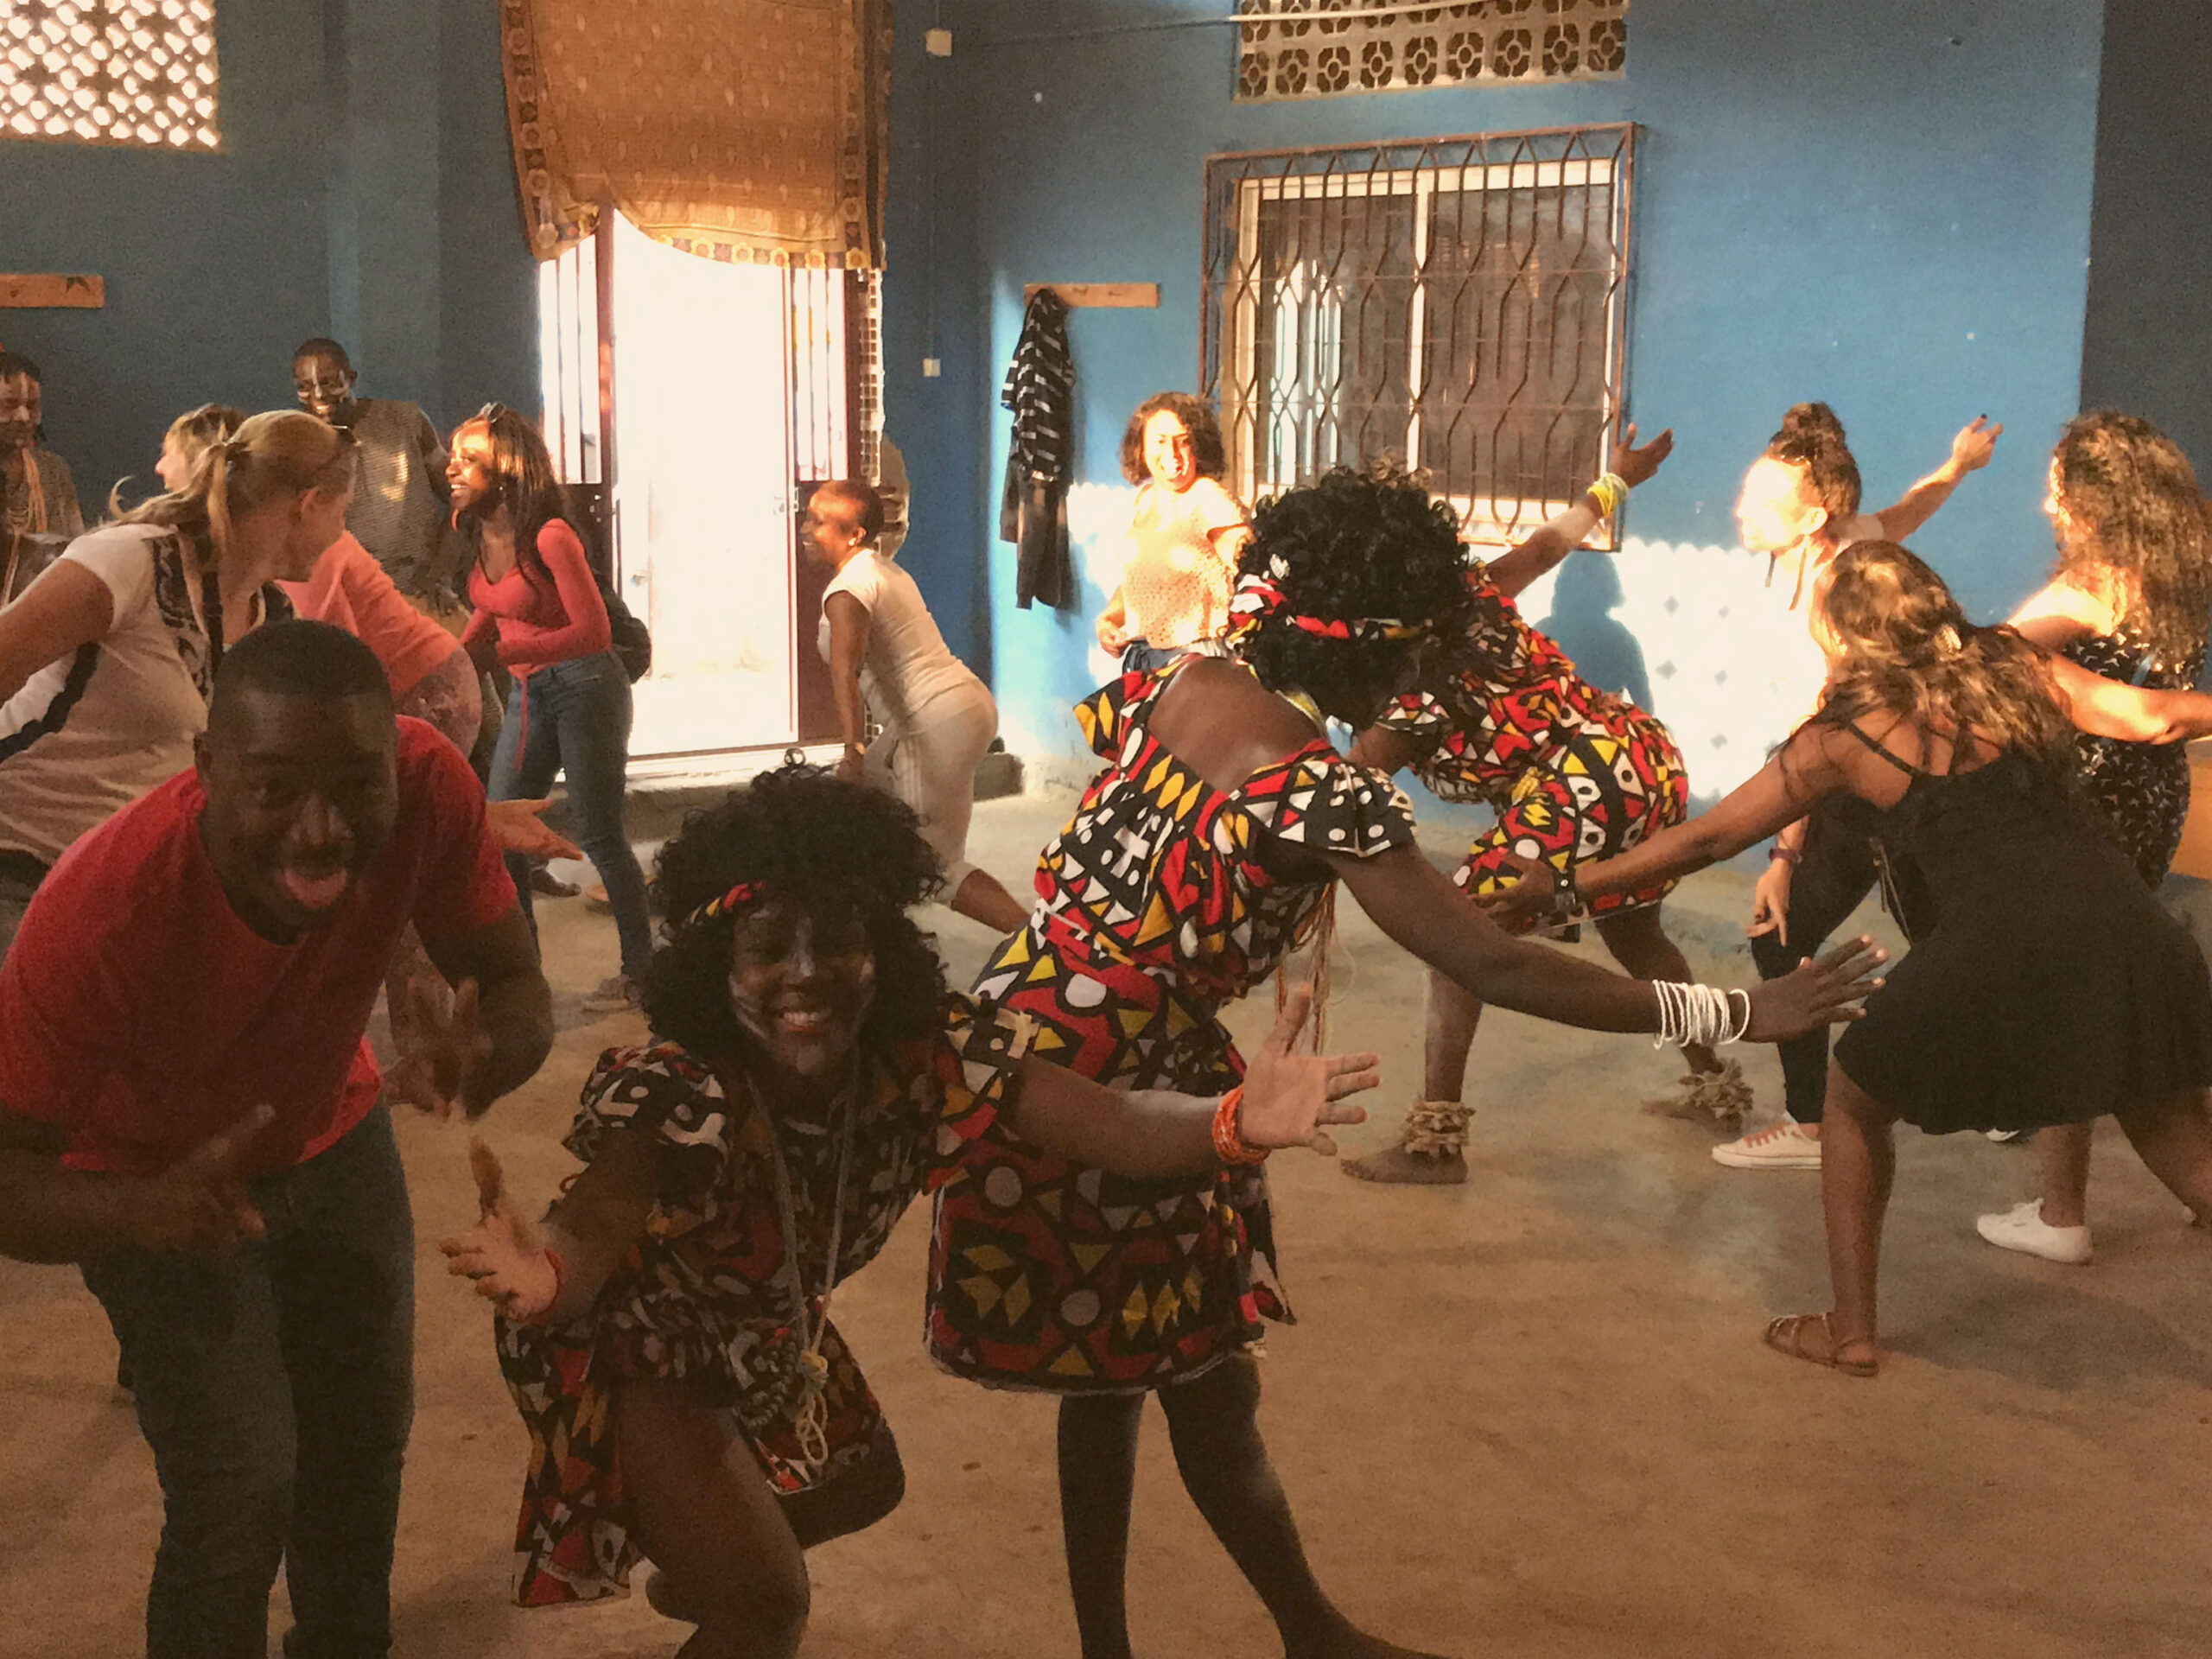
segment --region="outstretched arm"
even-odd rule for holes
[[[1898,500],[1876,515],[1885,539],[1900,543],[1911,535],[1941,508],[1966,474],[1986,465],[1993,454],[1995,441],[2004,429],[2002,424],[1990,425],[1986,416],[1979,416],[1955,435],[1949,455],[1942,466],[1919,480]]]
[[[1515,596],[1563,561],[1607,517],[1607,504],[1594,486],[1572,506],[1545,524],[1525,540],[1486,565],[1491,583],[1510,596]],[[1631,490],[1651,477],[1671,452],[1674,436],[1669,428],[1640,449],[1634,443],[1637,429],[1632,423],[1622,430],[1611,449],[1610,471]]]
[[[566,1322],[586,1313],[632,1246],[644,1235],[658,1192],[658,1149],[650,1122],[643,1116],[604,1135],[599,1153],[555,1205],[541,1228],[523,1217],[506,1192],[500,1162],[482,1139],[473,1140],[468,1155],[480,1199],[480,1219],[470,1232],[440,1242],[451,1274],[474,1280],[478,1294],[498,1305],[510,1318],[524,1322]]]
[[[1011,1109],[1014,1126],[1023,1136],[1060,1158],[1135,1177],[1166,1177],[1205,1172],[1217,1162],[1212,1132],[1219,1100],[1165,1090],[1114,1090],[1033,1055],[1021,1062]],[[1257,1150],[1307,1144],[1327,1155],[1336,1150],[1324,1127],[1365,1122],[1364,1109],[1336,1103],[1377,1085],[1376,1054],[1341,1057],[1295,1056],[1291,1052],[1311,1003],[1310,986],[1292,992],[1268,1040],[1253,1058],[1244,1078],[1238,1138]]]
[[[1415,849],[1406,846],[1365,860],[1332,855],[1326,859],[1364,910],[1392,938],[1484,1001],[1566,1024],[1614,1032],[1656,1032],[1661,1028],[1658,1000],[1651,987],[1545,946],[1508,936]],[[1848,1006],[1872,988],[1868,975],[1879,957],[1864,957],[1855,945],[1786,978],[1766,982],[1752,991],[1751,1039],[1777,1040],[1855,1016]]]
[[[1586,899],[1641,890],[1727,860],[1760,841],[1800,822],[1815,799],[1843,785],[1843,779],[1827,758],[1824,734],[1816,728],[1799,734],[1759,772],[1702,816],[1650,836],[1619,856],[1584,866],[1577,873],[1577,890]]]
[[[2140,743],[2164,745],[2212,734],[2212,696],[2198,692],[2140,688],[2094,675],[2065,658],[2054,656],[2048,659],[2061,705],[2076,727],[2093,734]]]

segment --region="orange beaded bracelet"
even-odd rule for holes
[[[1266,1148],[1256,1148],[1245,1142],[1241,1133],[1241,1110],[1244,1091],[1241,1084],[1229,1090],[1221,1099],[1213,1118],[1212,1138],[1217,1157],[1224,1166],[1253,1166],[1263,1162],[1268,1154]]]

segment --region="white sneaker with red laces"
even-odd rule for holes
[[[1809,1128],[1786,1118],[1769,1128],[1711,1148],[1713,1160],[1728,1167],[1770,1169],[1820,1168],[1821,1164],[1821,1146],[1816,1126]]]

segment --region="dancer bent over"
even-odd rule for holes
[[[1597,1029],[1660,1029],[1661,992],[1493,928],[1420,853],[1406,799],[1385,778],[1331,747],[1324,716],[1363,728],[1412,683],[1427,642],[1465,632],[1468,602],[1457,520],[1410,480],[1338,471],[1261,507],[1235,602],[1243,661],[1187,655],[1155,673],[1126,675],[1077,710],[1103,767],[1038,867],[1039,906],[978,975],[977,996],[1039,1022],[1039,1055],[1118,1089],[1226,1090],[1243,1070],[1219,1010],[1265,980],[1298,942],[1326,925],[1327,901],[1338,878],[1389,935],[1484,1000]],[[1160,1397],[1185,1488],[1275,1619],[1290,1659],[1402,1653],[1357,1629],[1319,1586],[1260,1434],[1255,1344],[1265,1318],[1286,1318],[1265,1182],[1241,1169],[1202,1180],[1126,1180],[995,1128],[938,1194],[931,1268],[930,1347],[941,1365],[981,1383],[1059,1395],[1061,1518],[1085,1659],[1128,1659],[1124,1567],[1142,1402]],[[1751,992],[1751,1034],[1764,1040],[1836,1017],[1865,982],[1840,963]]]
[[[1825,403],[1793,405],[1764,454],[1747,471],[1735,512],[1744,547],[1770,556],[1769,582],[1781,567],[1790,572],[1790,610],[1798,609],[1809,586],[1843,548],[1861,540],[1903,541],[1942,505],[1966,474],[1987,464],[2002,429],[1979,416],[1956,433],[1947,461],[1879,514],[1860,513],[1861,479],[1840,420]],[[1869,809],[1854,799],[1832,796],[1812,815],[1779,833],[1755,893],[1750,935],[1753,960],[1765,977],[1793,971],[1879,885],[1885,906],[1910,939],[1932,921],[1928,899],[1908,863],[1892,860],[1875,843]],[[1816,1168],[1827,1059],[1827,1033],[1815,1033],[1781,1046],[1787,1116],[1779,1122],[1712,1149],[1714,1160],[1728,1167]]]
[[[1932,570],[1901,547],[1872,541],[1843,550],[1815,588],[1816,626],[1832,665],[1827,702],[1763,771],[1706,816],[1581,873],[1580,886],[1597,893],[1628,890],[1726,859],[1828,796],[1850,793],[1875,809],[1881,830],[1916,861],[1934,898],[1937,918],[1834,1051],[1822,1184],[1834,1308],[1772,1321],[1765,1340],[1783,1352],[1862,1376],[1878,1370],[1877,1274],[1881,1225],[1895,1171],[1891,1129],[1900,1119],[1930,1133],[2035,1129],[2113,1112],[2151,1170],[2199,1215],[2212,1215],[2212,982],[2189,933],[2156,904],[2129,863],[2069,796],[2073,722],[2109,736],[2164,743],[2212,732],[2212,696],[2121,686],[2042,653],[2009,629],[1974,627]]]
[[[804,1548],[874,1522],[899,1502],[904,1476],[890,1429],[829,1313],[834,1289],[874,1258],[912,1199],[952,1173],[988,1124],[1007,1122],[1034,1142],[1137,1176],[1183,1176],[1281,1146],[1326,1143],[1319,1126],[1362,1121],[1363,1111],[1332,1103],[1373,1085],[1373,1058],[1291,1058],[1296,1018],[1286,1020],[1241,1091],[1222,1100],[1113,1093],[1035,1057],[1036,1027],[1013,1013],[984,1014],[946,989],[942,965],[909,915],[940,875],[912,811],[887,795],[795,766],[765,775],[689,824],[662,854],[658,881],[677,920],[649,966],[644,997],[655,1041],[606,1053],[588,1083],[569,1145],[586,1163],[537,1231],[506,1202],[489,1151],[474,1149],[486,1219],[445,1251],[496,1303],[499,1360],[533,1437],[515,1590],[525,1605],[576,1601],[617,1592],[640,1549],[663,1569],[648,1591],[663,1611],[697,1624],[683,1659],[773,1659],[796,1650],[808,1608]]]
[[[1556,644],[1526,623],[1514,601],[1522,590],[1557,565],[1618,505],[1621,493],[1651,477],[1673,447],[1671,430],[1637,449],[1631,425],[1612,450],[1612,468],[1577,505],[1491,563],[1475,563],[1465,577],[1473,617],[1463,632],[1426,660],[1422,689],[1402,698],[1354,744],[1352,760],[1390,772],[1409,765],[1424,785],[1445,800],[1486,802],[1498,813],[1495,828],[1477,839],[1452,881],[1477,896],[1512,885],[1532,858],[1563,870],[1574,861],[1613,855],[1688,817],[1688,779],[1681,754],[1666,727],[1631,703],[1587,683]],[[1385,1183],[1459,1183],[1467,1179],[1464,1147],[1471,1109],[1463,1103],[1465,1068],[1483,1005],[1446,976],[1429,974],[1423,1096],[1409,1111],[1399,1145],[1342,1166],[1347,1174]],[[1575,921],[1592,920],[1617,963],[1638,979],[1688,980],[1688,965],[1662,928],[1658,906],[1669,883],[1605,902]],[[1684,1049],[1689,1069],[1680,1097],[1651,1103],[1652,1109],[1737,1128],[1750,1096],[1738,1067],[1701,1044]]]
[[[194,769],[162,785],[75,843],[39,888],[0,975],[0,1248],[22,1259],[77,1262],[118,1332],[164,1495],[164,1522],[146,1609],[149,1659],[262,1655],[270,1592],[281,1561],[296,1621],[286,1650],[301,1656],[384,1654],[401,1469],[411,1414],[414,1242],[402,1168],[363,1030],[401,929],[412,920],[443,976],[461,987],[450,1016],[423,1022],[391,1091],[476,1115],[534,1072],[551,1043],[550,1001],[466,760],[425,725],[394,721],[385,679],[368,648],[334,627],[296,621],[258,631],[224,653]]]

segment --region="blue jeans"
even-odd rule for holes
[[[1154,671],[1169,664],[1187,653],[1187,647],[1160,647],[1153,645],[1147,639],[1140,637],[1130,640],[1121,657],[1121,666],[1123,673],[1142,673]]]
[[[568,798],[578,828],[574,838],[594,867],[607,891],[617,925],[622,973],[634,981],[641,977],[652,947],[644,874],[624,830],[624,804],[628,741],[632,717],[632,688],[612,652],[539,669],[513,690],[492,763],[488,794],[491,800],[535,799],[549,794],[557,774],[566,774]],[[524,914],[535,925],[526,860],[511,855],[506,861]]]
[[[83,1279],[105,1306],[133,1376],[140,1427],[154,1452],[165,1515],[147,1606],[148,1659],[265,1659],[268,1597],[281,1560],[296,1625],[284,1643],[289,1659],[367,1659],[390,1649],[389,1588],[404,1459],[413,1410],[414,1233],[406,1189],[388,1110],[380,1105],[338,1143],[308,1162],[250,1184],[269,1229],[268,1238],[219,1258],[125,1248],[84,1263]]]

